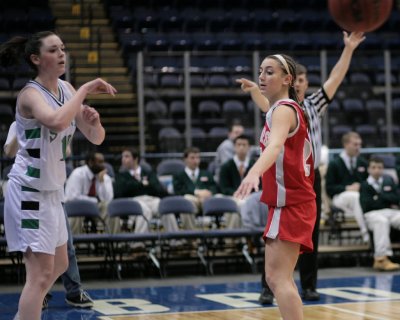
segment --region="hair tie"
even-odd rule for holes
[[[274,54],[276,55],[272,55],[277,58],[279,58],[277,59],[281,62],[285,69],[288,75],[291,75],[291,73],[290,73],[288,65],[285,59],[282,55],[278,54]]]

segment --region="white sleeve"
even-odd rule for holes
[[[16,129],[16,123],[15,121],[10,125],[6,141],[4,145],[4,149],[8,144],[10,144],[13,139],[16,138],[17,134]]]
[[[103,202],[110,202],[113,198],[114,197],[113,190],[113,186],[111,177],[107,174],[104,175],[104,180],[103,182],[98,184],[98,188],[97,193],[99,199]]]

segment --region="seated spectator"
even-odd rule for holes
[[[104,164],[104,157],[102,153],[94,152],[90,152],[86,157],[86,164],[76,168],[72,171],[66,182],[65,191],[65,197],[66,201],[69,201],[77,199],[83,199],[98,203],[102,217],[110,227],[110,232],[118,232],[119,228],[119,223],[114,221],[109,221],[107,211],[107,204],[113,199],[114,195],[112,180],[108,174]],[[83,218],[70,218],[71,229],[74,234],[83,232]]]
[[[250,139],[244,135],[240,135],[234,139],[234,156],[223,164],[220,171],[219,184],[221,192],[224,195],[233,196],[234,193],[238,188],[242,180],[254,163],[254,159],[250,159],[249,155],[250,145]],[[248,197],[245,199],[238,199],[234,198],[239,207],[241,216],[246,223],[247,227],[254,227],[257,225],[250,226],[250,221],[259,221],[260,217],[260,212],[256,209],[260,207],[260,195],[257,197]],[[236,228],[240,226],[242,222],[234,215],[230,215],[230,221],[227,221],[227,228]],[[253,202],[252,206],[249,202],[246,207],[244,204],[248,201]],[[244,208],[248,208],[245,210],[241,210]],[[266,211],[264,215],[268,215]],[[260,190],[261,188],[261,182],[260,184]]]
[[[400,265],[389,260],[388,257],[393,255],[390,239],[390,231],[391,227],[400,229],[400,212],[399,208],[400,202],[400,197],[396,190],[396,185],[391,177],[383,175],[384,165],[383,160],[378,157],[372,157],[369,161],[368,171],[369,175],[366,181],[362,182],[360,192],[360,200],[368,230],[372,230],[374,246],[374,261],[373,268],[380,271],[391,271],[400,269]]]
[[[218,180],[220,170],[222,165],[227,161],[233,158],[235,153],[234,144],[234,139],[240,135],[244,134],[244,129],[243,125],[238,122],[233,122],[229,127],[229,131],[228,136],[218,147],[216,151],[215,166],[215,176]]]
[[[143,210],[143,214],[149,222],[154,217],[158,217],[158,209],[160,198],[167,196],[168,192],[164,188],[157,177],[156,173],[140,165],[140,156],[137,150],[133,149],[125,149],[122,151],[121,164],[121,170],[116,176],[114,188],[115,192],[115,198],[130,197],[139,202]],[[174,214],[162,216],[161,221],[166,231],[177,231],[178,227],[176,219]],[[137,217],[135,221],[131,220],[130,223],[135,223],[135,233],[141,233],[149,231],[147,222],[141,217]]]
[[[217,186],[211,173],[206,170],[202,170],[199,168],[201,160],[200,159],[200,150],[195,147],[189,147],[184,152],[184,158],[185,166],[184,170],[178,173],[173,175],[173,184],[175,195],[182,195],[194,204],[197,209],[198,214],[201,210],[203,202],[217,192]],[[195,216],[187,214],[182,214],[181,217],[182,228],[192,230],[196,228],[195,220]]]
[[[359,225],[364,243],[369,241],[369,235],[365,223],[359,199],[359,192],[361,182],[365,181],[368,175],[367,170],[368,163],[363,157],[359,156],[362,143],[360,135],[355,132],[348,132],[342,136],[342,142],[344,149],[339,156],[334,159],[329,163],[326,176],[326,190],[329,196],[332,200],[333,205],[343,210],[346,217],[354,217]]]

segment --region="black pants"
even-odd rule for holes
[[[317,215],[312,236],[313,245],[314,247],[313,252],[309,253],[304,253],[300,255],[297,264],[299,269],[301,286],[303,290],[308,289],[315,290],[317,282],[318,262],[318,252],[319,232],[321,213],[321,178],[320,174],[319,169],[315,170],[314,190],[316,194],[316,199]],[[265,269],[262,273],[261,283],[263,288],[268,288],[265,277]]]

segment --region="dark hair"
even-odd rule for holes
[[[295,90],[294,85],[296,78],[297,73],[296,70],[296,64],[295,60],[291,57],[287,55],[283,54],[278,54],[284,58],[288,66],[289,71],[288,69],[290,75],[292,76],[292,80],[289,86],[289,98],[299,103],[299,98],[298,100],[297,94]],[[270,55],[266,58],[276,60],[279,64],[284,74],[288,74],[288,73],[285,67],[276,55]]]
[[[36,65],[32,63],[30,57],[32,54],[36,55],[40,55],[40,49],[42,45],[42,39],[52,35],[57,35],[51,31],[42,31],[34,34],[29,38],[18,36],[12,38],[8,41],[4,43],[0,46],[0,65],[4,67],[20,64],[22,57],[34,71],[38,71]]]
[[[234,119],[229,125],[229,132],[233,132],[232,131],[235,126],[243,126],[242,122],[238,119]]]
[[[187,158],[188,157],[190,153],[196,153],[196,154],[200,153],[200,149],[196,147],[189,147],[184,150],[184,155],[183,153],[184,158]]]
[[[346,133],[342,136],[341,142],[342,140],[342,145],[347,144],[350,140],[352,138],[361,139],[361,137],[358,133],[353,131],[350,131]]]
[[[236,141],[239,140],[244,140],[248,141],[249,145],[250,143],[250,138],[246,135],[243,134],[238,136],[234,139],[233,143],[234,142],[235,145],[236,143]]]
[[[302,75],[303,74],[307,75],[307,69],[304,65],[297,63],[296,66],[296,76]]]
[[[140,154],[136,148],[131,147],[127,147],[122,150],[122,152],[129,152],[132,156],[132,158],[137,159],[138,159],[138,163],[140,160]]]
[[[373,163],[371,162],[378,163],[384,165],[384,162],[382,158],[378,156],[374,155],[370,157],[369,160],[369,164]]]
[[[103,155],[99,152],[95,151],[90,151],[86,154],[85,159],[85,161],[87,165],[90,161],[93,162],[96,160],[96,155],[98,154]]]

